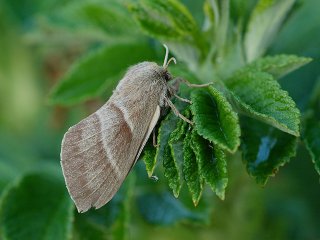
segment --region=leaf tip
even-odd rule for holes
[[[220,200],[224,201],[225,199],[225,193],[223,192],[217,192],[216,194],[220,199]]]
[[[173,189],[173,194],[175,198],[178,198],[179,197],[180,189],[175,191]]]
[[[200,197],[196,198],[192,198],[193,203],[195,207],[197,207],[199,203],[200,199]]]

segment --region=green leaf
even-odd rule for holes
[[[174,158],[173,158],[169,144],[168,143],[165,147],[163,158],[164,176],[167,178],[169,187],[171,188],[175,197],[177,198],[179,195],[180,190],[182,185],[181,184],[181,175],[177,164]]]
[[[237,23],[240,21],[246,24],[248,20],[249,16],[253,9],[255,4],[256,4],[256,0],[230,0],[230,14],[233,21]]]
[[[162,122],[159,128],[157,138],[157,143],[159,146],[156,151],[156,161],[159,162],[163,162],[164,160],[163,156],[164,156],[165,149],[168,143],[170,136],[170,135],[177,127],[178,121],[179,123],[179,118],[172,113],[174,112],[170,112]],[[180,101],[180,102],[175,103],[176,108],[181,112],[184,112],[185,107],[186,109],[187,104]],[[183,97],[185,97],[184,94]]]
[[[170,134],[169,143],[169,144],[172,149],[173,144],[174,144],[182,140],[186,132],[189,125],[187,122],[180,118],[179,118],[176,129]],[[189,119],[191,114],[189,108],[187,108],[183,113],[184,116],[188,119]]]
[[[3,159],[3,157],[1,157],[0,160],[0,196],[4,191],[6,186],[13,180],[18,176],[19,171],[17,171],[17,169],[9,163],[8,162],[8,161]]]
[[[312,160],[315,166],[315,168],[319,175],[320,175],[320,122],[318,121],[308,121],[306,125],[306,130],[304,136],[304,141],[307,148],[310,154]]]
[[[132,19],[126,7],[123,2],[115,0],[110,0],[106,1],[100,0],[83,0],[79,1],[70,1],[66,4],[61,5],[58,10],[52,12],[44,16],[50,24],[56,27],[57,26],[78,32],[85,31],[87,37],[91,34],[102,37],[105,40],[122,40],[125,36],[127,41],[131,37],[135,37],[139,31],[137,24]]]
[[[64,17],[74,22],[81,23],[90,27],[96,27],[103,30],[109,35],[116,35],[121,34],[130,35],[136,31],[134,31],[136,26],[128,14],[127,10],[123,4],[118,1],[111,0],[107,1],[93,1],[73,2],[68,6],[63,9],[60,13],[64,13]]]
[[[203,27],[205,31],[209,31],[213,29],[217,24],[219,21],[219,11],[217,2],[215,0],[213,1],[205,0],[204,2],[203,9],[205,17],[204,23],[204,27]]]
[[[190,193],[191,193],[192,201],[196,207],[201,197],[203,190],[204,181],[202,176],[200,175],[200,171],[199,166],[196,159],[196,156],[192,148],[192,146],[191,131],[187,132],[186,136],[184,140],[184,149],[183,147],[184,152],[183,173],[186,182]]]
[[[266,72],[272,75],[277,79],[309,63],[313,59],[304,57],[299,57],[295,55],[286,55],[282,54],[282,55],[269,56],[262,58],[258,59],[248,66],[249,67],[261,72]]]
[[[313,89],[310,97],[308,106],[311,111],[311,114],[313,114],[309,117],[312,117],[316,119],[320,119],[320,76],[319,76],[313,87]]]
[[[218,145],[222,148],[231,152],[235,152],[240,144],[240,127],[238,122],[238,118],[237,114],[233,111],[231,106],[225,98],[219,91],[212,87],[209,87],[208,90],[197,90],[192,92],[191,97],[192,102],[191,109],[194,116],[195,127],[197,131],[201,136],[210,141]]]
[[[272,49],[272,52],[276,53],[292,53],[301,55],[310,56],[317,58],[320,56],[320,44],[319,46],[320,38],[320,16],[318,13],[318,9],[320,9],[320,1],[316,0],[310,0],[306,1],[297,1],[299,6],[295,8],[293,14],[290,15],[277,35],[277,41],[274,41]],[[299,33],[297,35],[297,29],[299,29]],[[316,66],[318,70],[320,68]]]
[[[151,177],[153,174],[154,170],[156,166],[156,148],[151,144],[146,144],[146,145],[143,151],[143,155],[141,158],[144,162],[145,163],[147,172],[149,177]]]
[[[31,22],[41,13],[46,14],[50,13],[53,9],[55,9],[60,5],[65,4],[65,0],[60,1],[54,0],[44,3],[43,1],[39,0],[33,0],[29,1],[25,0],[13,0],[11,1],[1,1],[1,8],[4,8],[6,12],[13,15],[15,19],[15,21],[19,21],[21,27],[23,27],[27,28],[24,24],[27,22]]]
[[[173,189],[173,193],[176,198],[179,196],[180,190],[182,185],[181,180],[182,173],[180,169],[183,163],[184,152],[183,149],[183,139],[186,131],[189,124],[183,120],[179,119],[176,129],[171,133],[168,142],[168,146],[165,151],[164,170],[164,175],[168,178],[169,186]],[[185,117],[190,118],[190,110],[187,108],[184,112]]]
[[[216,61],[214,64],[214,68],[215,66],[217,77],[218,75],[220,79],[226,79],[231,77],[234,72],[244,66],[245,66],[246,62],[245,57],[243,53],[242,38],[240,31],[238,31],[235,36],[233,42],[228,44],[228,45],[223,51],[223,58],[220,59],[222,60]],[[210,76],[210,79],[214,79],[215,77]],[[209,68],[211,73],[212,70]]]
[[[145,32],[152,36],[159,37],[163,39],[171,39],[171,40],[183,38],[198,31],[195,21],[190,13],[185,6],[176,0],[140,0],[139,3],[130,5],[129,9],[140,25]]]
[[[248,62],[250,62],[263,55],[263,54],[267,49],[272,42],[278,31],[285,17],[291,8],[295,1],[296,0],[260,0],[256,6],[250,18],[247,31],[245,35],[244,42],[246,57]]]
[[[196,131],[192,131],[192,144],[191,146],[195,154],[198,163],[199,169],[201,175],[205,181],[217,195],[221,199],[223,200],[225,195],[225,191],[228,182],[227,169],[226,157],[224,151],[217,145],[213,146],[206,140],[199,135]]]
[[[160,127],[158,131],[157,139],[157,143],[159,146],[156,151],[156,161],[159,162],[163,162],[164,160],[164,156],[165,150],[168,144],[169,139],[171,132],[173,132],[177,125],[179,119],[172,113],[169,113],[166,118],[162,121]]]
[[[231,95],[235,101],[234,102],[242,113],[244,113],[259,120],[269,124],[283,131],[295,136],[299,136],[300,113],[291,97],[289,96],[287,92],[281,89],[279,84],[273,77],[273,76],[267,73],[249,70],[242,72],[238,72],[231,78],[226,81],[226,85],[231,91]]]
[[[176,129],[179,119],[171,112],[167,116],[162,122],[158,132],[157,143],[159,146],[156,151],[156,162],[162,162],[164,167],[164,174],[168,181],[169,186],[173,191],[174,197],[178,197],[181,186],[180,177],[179,171],[175,162],[172,156],[170,148],[169,143],[170,134]]]
[[[12,186],[3,196],[0,208],[1,209],[0,218],[1,233],[3,238],[10,240],[31,239],[35,240],[63,239],[69,239],[72,227],[74,206],[62,181],[54,176],[49,174],[30,174],[22,178],[17,185]]]
[[[129,239],[129,229],[130,217],[132,201],[134,190],[135,176],[134,174],[130,174],[122,186],[120,190],[122,193],[122,199],[120,208],[120,212],[115,222],[112,227],[112,235],[114,240],[122,240]]]
[[[89,240],[87,239],[103,240],[107,238],[108,234],[105,228],[101,226],[90,221],[86,216],[86,214],[77,214],[74,220],[73,229],[72,240]]]
[[[152,192],[142,194],[138,199],[138,207],[142,216],[143,216],[145,220],[152,224],[167,225],[171,225],[181,221],[190,220],[192,223],[197,222],[208,222],[210,218],[210,212],[211,202],[203,204],[204,200],[195,208],[193,205],[189,206],[182,201],[178,201],[168,192],[164,192],[158,193]],[[189,200],[189,196],[185,199]]]
[[[104,47],[84,57],[73,65],[69,71],[54,88],[50,94],[49,101],[52,104],[58,104],[65,105],[78,103],[100,95],[103,92],[110,94],[126,70],[130,65],[138,63],[142,61],[154,59],[156,55],[152,49],[147,44],[141,43],[131,43],[129,44],[122,44]]]
[[[274,128],[252,119],[248,118],[241,119],[242,133],[242,143],[241,147],[242,149],[243,161],[245,162],[248,173],[254,178],[258,184],[265,185],[269,177],[270,176],[274,176],[278,169],[290,160],[296,154],[297,142],[297,138]]]

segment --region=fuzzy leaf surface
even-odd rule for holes
[[[181,178],[178,167],[176,163],[173,158],[169,144],[170,135],[177,127],[179,120],[173,113],[169,113],[165,119],[161,123],[158,133],[157,142],[158,146],[156,152],[156,161],[163,163],[164,170],[164,174],[168,181],[169,186],[173,191],[174,196],[178,197],[181,186]]]
[[[191,96],[192,102],[191,109],[194,116],[195,127],[197,131],[201,136],[210,141],[218,145],[222,148],[231,152],[235,152],[240,144],[240,128],[237,114],[233,110],[230,104],[226,99],[219,91],[212,87],[207,90],[201,90],[193,91]]]
[[[196,206],[198,204],[202,194],[204,185],[204,181],[203,178],[200,173],[199,164],[197,163],[196,156],[192,148],[192,146],[191,131],[187,132],[186,136],[184,140],[184,149],[183,147],[184,152],[183,173],[186,182],[194,204]]]
[[[290,55],[280,54],[282,55],[269,56],[262,58],[258,59],[248,66],[249,68],[253,68],[257,71],[264,72],[266,72],[272,75],[277,79],[309,63],[313,59],[305,57],[301,57],[294,55]]]
[[[267,73],[248,70],[249,71],[238,72],[231,78],[226,81],[226,86],[231,90],[231,94],[234,100],[234,103],[242,113],[269,124],[283,131],[295,136],[299,136],[300,113],[291,97],[290,97],[286,91],[282,90],[278,82],[273,77],[273,76]]]
[[[83,240],[92,239],[101,240],[106,239],[109,233],[108,233],[107,229],[102,226],[91,219],[95,219],[83,214],[76,214],[73,225],[73,230],[72,239],[75,240]]]
[[[170,134],[170,137],[168,143],[170,151],[171,152],[167,154],[171,154],[171,157],[167,159],[172,161],[167,163],[165,167],[165,175],[168,179],[169,181],[169,186],[173,184],[173,192],[175,197],[178,197],[182,186],[182,170],[181,172],[182,167],[184,154],[183,149],[183,141],[186,131],[187,131],[188,123],[181,119],[179,119],[176,129]],[[184,112],[185,117],[189,118],[190,114],[189,109],[187,109]],[[169,176],[173,177],[175,179],[169,179]]]
[[[127,177],[125,181],[120,190],[119,189],[120,193],[119,195],[123,198],[119,201],[120,203],[120,210],[116,220],[112,227],[112,235],[114,240],[124,240],[129,239],[129,228],[131,213],[131,209],[132,201],[134,190],[135,179],[136,175],[132,174],[131,175]]]
[[[156,149],[151,143],[146,145],[143,151],[143,156],[140,158],[144,161],[148,175],[150,178],[153,174],[154,170],[156,166]]]
[[[170,135],[177,127],[180,119],[176,116],[175,116],[173,112],[171,112],[164,118],[166,119],[162,120],[159,128],[157,138],[157,142],[158,146],[156,152],[156,161],[159,162],[163,162],[163,156],[165,151],[166,145],[167,145],[169,141]],[[175,104],[176,108],[181,112],[184,112],[187,104],[180,101],[176,103]],[[181,95],[185,97],[183,94]]]
[[[169,187],[172,189],[173,193],[173,195],[177,198],[179,195],[180,190],[182,185],[181,180],[181,174],[179,170],[178,166],[174,158],[173,158],[169,144],[168,143],[165,147],[164,155],[163,157],[164,161],[163,162],[164,172],[164,176],[167,178]]]
[[[192,144],[192,148],[195,154],[199,169],[201,175],[205,181],[211,188],[213,192],[215,192],[218,197],[223,200],[225,195],[225,191],[228,182],[226,157],[224,152],[222,148],[217,145],[213,146],[206,140],[199,135],[196,131],[192,131],[192,137],[191,135]]]
[[[185,6],[176,0],[141,0],[136,4],[130,5],[129,8],[140,25],[145,32],[152,36],[171,40],[184,38],[188,35],[192,35],[197,31],[197,27],[196,23],[191,14]]]
[[[159,162],[163,162],[164,160],[164,155],[166,146],[167,147],[169,139],[171,133],[176,129],[177,125],[179,119],[172,113],[169,113],[166,118],[162,121],[160,127],[158,131],[157,139],[157,143],[159,146],[157,147],[156,154],[156,161]]]

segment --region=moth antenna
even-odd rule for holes
[[[169,53],[169,49],[167,45],[165,44],[162,45],[165,47],[166,51],[165,57],[163,65],[164,68],[167,69],[171,61],[172,61],[176,64],[177,62],[175,58],[173,57],[172,57],[168,60]]]
[[[164,69],[167,65],[168,58],[169,54],[169,50],[166,44],[163,44],[163,45],[166,50],[164,61],[163,65]]]
[[[175,58],[173,57],[171,57],[167,63],[165,67],[166,68],[168,68],[169,65],[172,60],[176,65],[177,62]]]

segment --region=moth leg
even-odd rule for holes
[[[213,84],[214,83],[200,84],[193,84],[188,81],[185,79],[181,78],[177,78],[176,80],[178,85],[179,86],[181,82],[186,84],[189,87],[198,88],[207,87]]]
[[[156,135],[155,129],[154,127],[152,134],[153,132],[153,145],[155,148],[159,147],[159,144],[157,144]]]
[[[177,109],[171,101],[171,100],[167,98],[165,99],[168,105],[172,110],[176,116],[181,118],[183,120],[187,122],[192,125],[193,125],[193,122],[188,119],[180,113],[178,109]]]
[[[170,99],[173,95],[174,97],[178,91],[179,87],[179,85],[174,85],[172,86],[168,86],[168,96]]]
[[[191,104],[192,104],[192,101],[188,99],[184,98],[181,97],[176,94],[174,94],[175,97],[181,101]]]
[[[170,96],[174,96],[181,101],[186,102],[190,104],[192,104],[193,103],[189,100],[181,97],[176,94],[177,93],[181,83],[185,83],[188,87],[199,88],[207,87],[213,84],[214,83],[200,84],[193,84],[186,80],[187,79],[180,78],[176,78],[173,83],[173,85],[168,88],[168,89]]]
[[[178,81],[176,86],[170,86],[168,89],[170,98],[172,96],[174,96],[181,101],[191,104],[193,103],[188,99],[183,98],[176,94],[178,90],[179,86],[179,85]]]

